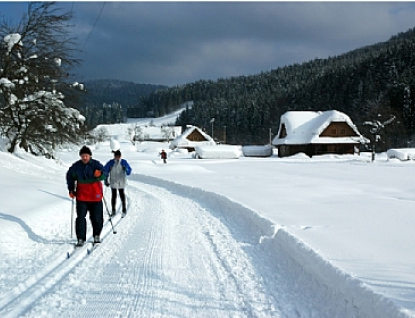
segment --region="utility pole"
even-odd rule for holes
[[[226,132],[227,134],[226,129],[228,127],[225,126],[223,126],[224,128],[223,143],[226,144]]]
[[[215,118],[213,118],[210,120],[211,126],[211,135],[212,139],[214,139],[213,130],[214,132],[213,128],[213,124],[215,120]]]

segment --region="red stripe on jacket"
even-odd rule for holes
[[[77,184],[76,197],[77,200],[82,201],[97,202],[102,200],[103,194],[103,186],[101,181],[96,181],[98,182],[88,183],[79,183]]]

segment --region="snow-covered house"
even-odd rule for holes
[[[171,142],[169,148],[173,150],[177,148],[182,149],[187,149],[189,152],[194,151],[197,146],[208,145],[216,145],[216,144],[212,137],[209,136],[196,126],[188,125],[185,131]]]
[[[310,156],[330,153],[341,154],[350,154],[359,153],[359,144],[364,143],[369,143],[369,140],[361,135],[356,127],[348,116],[341,112],[334,110],[328,111],[291,111],[287,112],[281,116],[279,130],[277,136],[273,139],[272,144],[278,148],[278,156],[283,157],[290,156],[302,152]]]

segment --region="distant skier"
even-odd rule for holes
[[[167,154],[163,149],[160,154],[161,158],[162,159],[164,164],[168,163],[167,162]]]
[[[118,151],[114,151],[114,159],[109,160],[105,165],[104,170],[106,175],[105,186],[111,186],[112,195],[111,198],[112,213],[111,216],[115,216],[116,212],[116,208],[117,190],[118,190],[120,197],[122,205],[122,212],[124,217],[127,212],[126,207],[126,200],[125,193],[124,189],[126,184],[126,176],[130,175],[132,170],[130,166],[126,160],[121,158],[121,154],[120,150],[116,150]]]
[[[102,202],[103,194],[103,187],[101,181],[105,179],[104,168],[102,164],[98,160],[92,159],[92,151],[84,145],[79,152],[81,159],[75,162],[69,169],[66,175],[67,186],[69,191],[69,195],[72,199],[76,197],[76,207],[77,217],[75,222],[76,226],[76,233],[78,241],[76,245],[81,246],[85,243],[87,227],[86,215],[89,210],[93,231],[94,243],[100,243],[100,236],[103,226],[103,206]]]

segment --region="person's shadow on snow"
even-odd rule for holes
[[[38,189],[39,192],[42,192],[56,197],[62,199],[71,201],[69,200],[72,200],[68,197],[60,195],[53,193],[43,190]]]
[[[33,240],[34,242],[46,244],[65,244],[68,242],[66,241],[52,241],[45,239],[34,232],[32,230],[23,220],[17,217],[11,215],[5,214],[0,212],[0,219],[4,219],[4,220],[16,223],[28,234],[29,239]]]

